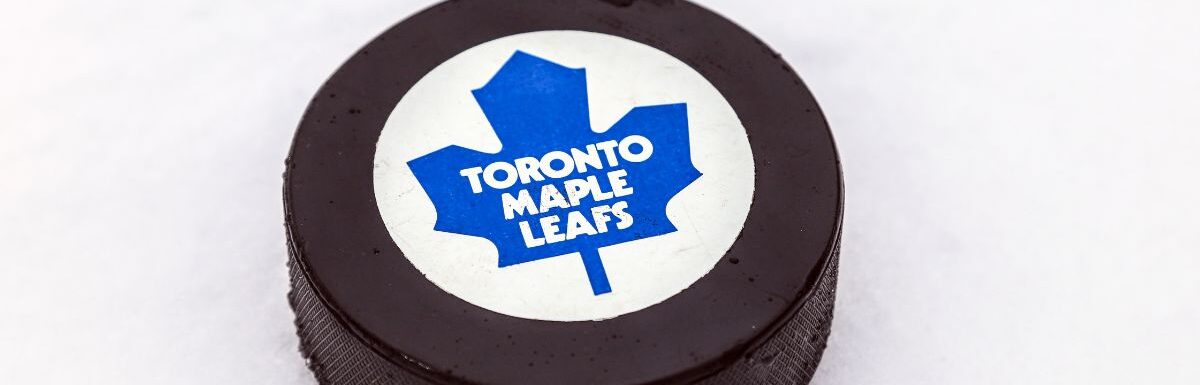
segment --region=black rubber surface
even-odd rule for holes
[[[737,384],[788,385],[809,383],[824,352],[830,331],[836,294],[838,259],[836,253],[822,273],[815,290],[793,318],[758,347],[749,351],[739,360],[717,373],[697,383],[708,385]],[[301,351],[309,367],[321,384],[393,384],[402,385],[435,383],[388,361],[370,348],[366,343],[350,333],[329,311],[312,290],[312,286],[297,267],[294,258],[289,262],[292,290],[289,294],[289,301],[296,314],[296,325],[301,343]]]
[[[446,383],[527,384],[766,383],[807,383],[825,345],[833,303],[843,200],[840,165],[829,128],[810,92],[779,55],[730,21],[686,1],[523,0],[462,0],[443,3],[424,11],[388,30],[349,59],[316,94],[298,129],[287,166],[284,194],[293,283],[292,301],[305,355],[323,384]],[[466,49],[504,36],[543,30],[579,30],[611,34],[653,46],[694,67],[724,95],[745,125],[755,160],[755,197],[742,233],[713,271],[677,296],[644,310],[600,322],[545,322],[509,317],[478,308],[436,287],[411,265],[386,231],[375,201],[372,168],[376,142],[388,116],[409,87],[436,66]]]

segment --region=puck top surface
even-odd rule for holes
[[[688,65],[653,47],[615,36],[583,31],[538,31],[509,36],[478,45],[446,61],[417,82],[401,100],[385,124],[377,148],[374,168],[375,194],[385,225],[408,259],[437,286],[473,304],[502,314],[535,320],[581,321],[610,319],[657,304],[688,287],[714,267],[739,235],[752,202],[754,169],[749,143],[739,119],[719,91]],[[601,256],[593,261],[559,256],[578,253]]]
[[[287,226],[299,264],[324,303],[345,327],[379,354],[414,373],[438,382],[556,384],[585,380],[604,383],[652,383],[698,380],[737,359],[788,319],[805,299],[838,240],[842,198],[840,169],[830,131],[809,91],[777,54],[728,20],[685,1],[536,0],[523,2],[466,0],[443,3],[411,17],[368,43],[333,75],[312,101],[296,134],[285,182]]]

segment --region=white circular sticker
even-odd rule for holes
[[[680,293],[712,270],[737,238],[747,217],[754,192],[754,163],[746,132],[732,107],[714,86],[687,64],[653,47],[611,35],[577,31],[542,31],[505,37],[473,47],[444,62],[416,83],[396,106],[382,130],[375,155],[374,188],[378,206],[391,237],[415,267],[438,287],[476,306],[514,317],[551,321],[605,320],[647,308]]]

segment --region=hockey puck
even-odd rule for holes
[[[727,19],[683,0],[460,0],[440,3],[392,27],[353,55],[314,96],[295,135],[285,174],[284,195],[292,287],[290,298],[304,356],[322,384],[808,384],[824,350],[832,319],[843,200],[840,165],[830,130],[810,92],[777,53]]]

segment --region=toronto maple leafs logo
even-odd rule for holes
[[[486,238],[497,246],[500,268],[558,256],[579,255],[595,296],[612,291],[599,251],[603,247],[671,233],[677,230],[666,216],[666,205],[676,195],[702,175],[691,162],[686,103],[635,107],[607,131],[596,133],[590,123],[585,69],[572,69],[518,50],[488,83],[472,93],[504,147],[498,153],[488,154],[453,145],[407,162],[438,212],[434,230]]]

